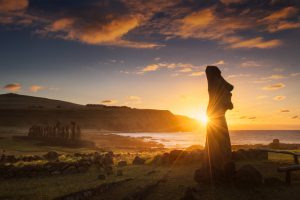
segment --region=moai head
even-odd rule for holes
[[[224,115],[227,110],[229,109],[229,110],[233,109],[233,104],[231,100],[232,95],[231,91],[233,90],[234,86],[227,82],[221,75],[221,71],[215,66],[207,66],[206,70],[206,74],[208,83],[209,100],[209,104],[207,112],[209,116],[213,116],[218,117],[218,115]]]

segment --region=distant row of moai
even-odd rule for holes
[[[76,124],[76,122],[72,122],[68,125],[63,125],[59,122],[58,122],[54,125],[45,125],[47,126],[33,125],[33,126],[29,128],[28,136],[31,137],[47,137],[64,139],[69,140],[80,140],[81,136],[81,130],[79,126],[79,125]]]

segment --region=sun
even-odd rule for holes
[[[203,125],[206,125],[209,121],[209,119],[205,113],[201,113],[200,116],[200,120]]]

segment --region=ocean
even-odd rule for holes
[[[230,133],[231,143],[234,145],[257,144],[267,144],[271,143],[275,139],[279,139],[281,143],[296,143],[300,144],[300,130],[231,130]],[[204,146],[205,142],[205,134],[200,132],[196,133],[187,132],[189,133],[116,133],[119,135],[142,138],[147,141],[155,141],[161,143],[165,145],[165,147],[172,148],[183,148],[188,147],[192,145],[199,145],[199,144]]]

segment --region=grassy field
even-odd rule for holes
[[[97,177],[99,173],[98,169],[94,167],[85,173],[70,175],[60,175],[48,177],[32,178],[23,178],[4,180],[0,181],[0,199],[51,199],[85,189],[93,188],[105,183],[116,182],[128,178],[132,178],[132,180],[112,188],[98,196],[95,196],[94,199],[103,199],[114,200],[123,199],[140,191],[160,181],[158,185],[151,189],[150,192],[144,194],[142,199],[181,199],[187,186],[200,187],[201,195],[205,199],[254,199],[299,199],[300,192],[299,187],[300,173],[293,173],[293,184],[290,186],[283,185],[270,187],[266,186],[261,186],[253,188],[242,189],[229,185],[221,187],[198,186],[193,180],[193,174],[198,165],[159,167],[148,165],[142,166],[128,166],[123,169],[124,176],[117,176],[115,175],[107,176],[106,180],[99,180]],[[250,162],[262,173],[264,177],[278,177],[283,180],[283,174],[276,173],[276,163],[269,161],[263,162]],[[249,164],[248,162],[238,163],[238,166]]]
[[[130,165],[122,168],[123,176],[117,176],[116,171],[121,168],[114,166],[114,173],[108,176],[103,180],[98,179],[98,175],[103,172],[93,165],[87,172],[69,175],[64,175],[44,176],[32,178],[20,178],[0,179],[0,199],[52,199],[87,189],[99,187],[105,184],[115,183],[119,183],[105,191],[88,199],[123,200],[129,199],[162,200],[178,200],[182,198],[187,187],[195,187],[199,192],[199,199],[218,200],[258,200],[263,199],[277,200],[284,199],[300,199],[300,172],[292,172],[292,185],[288,186],[284,184],[276,186],[266,186],[264,185],[253,188],[240,188],[233,185],[228,185],[220,187],[204,186],[198,185],[193,179],[194,171],[201,165],[199,164],[168,166],[156,166],[148,164],[139,166]],[[92,148],[69,148],[63,147],[42,145],[37,141],[30,141],[13,139],[12,134],[6,131],[6,134],[1,134],[0,143],[0,149],[5,149],[6,154],[23,155],[40,155],[52,150],[64,154],[71,154],[75,152],[92,152],[96,150]],[[246,161],[236,163],[238,168],[245,164],[251,164],[261,172],[264,178],[271,177],[277,177],[284,182],[284,174],[278,173],[276,168],[280,165],[288,164],[293,162],[292,156],[270,153],[268,161]],[[130,164],[134,156],[138,154],[147,159],[147,164],[154,155],[162,151],[156,151],[152,152],[144,149],[140,150],[129,149],[127,150],[114,148],[115,153],[121,153],[121,156],[116,160],[127,160]],[[123,140],[132,145],[138,142],[127,139]],[[102,144],[109,145],[108,138],[104,138]],[[23,135],[22,129],[14,134]],[[123,139],[117,138],[121,143]],[[120,181],[128,179],[125,183]]]

